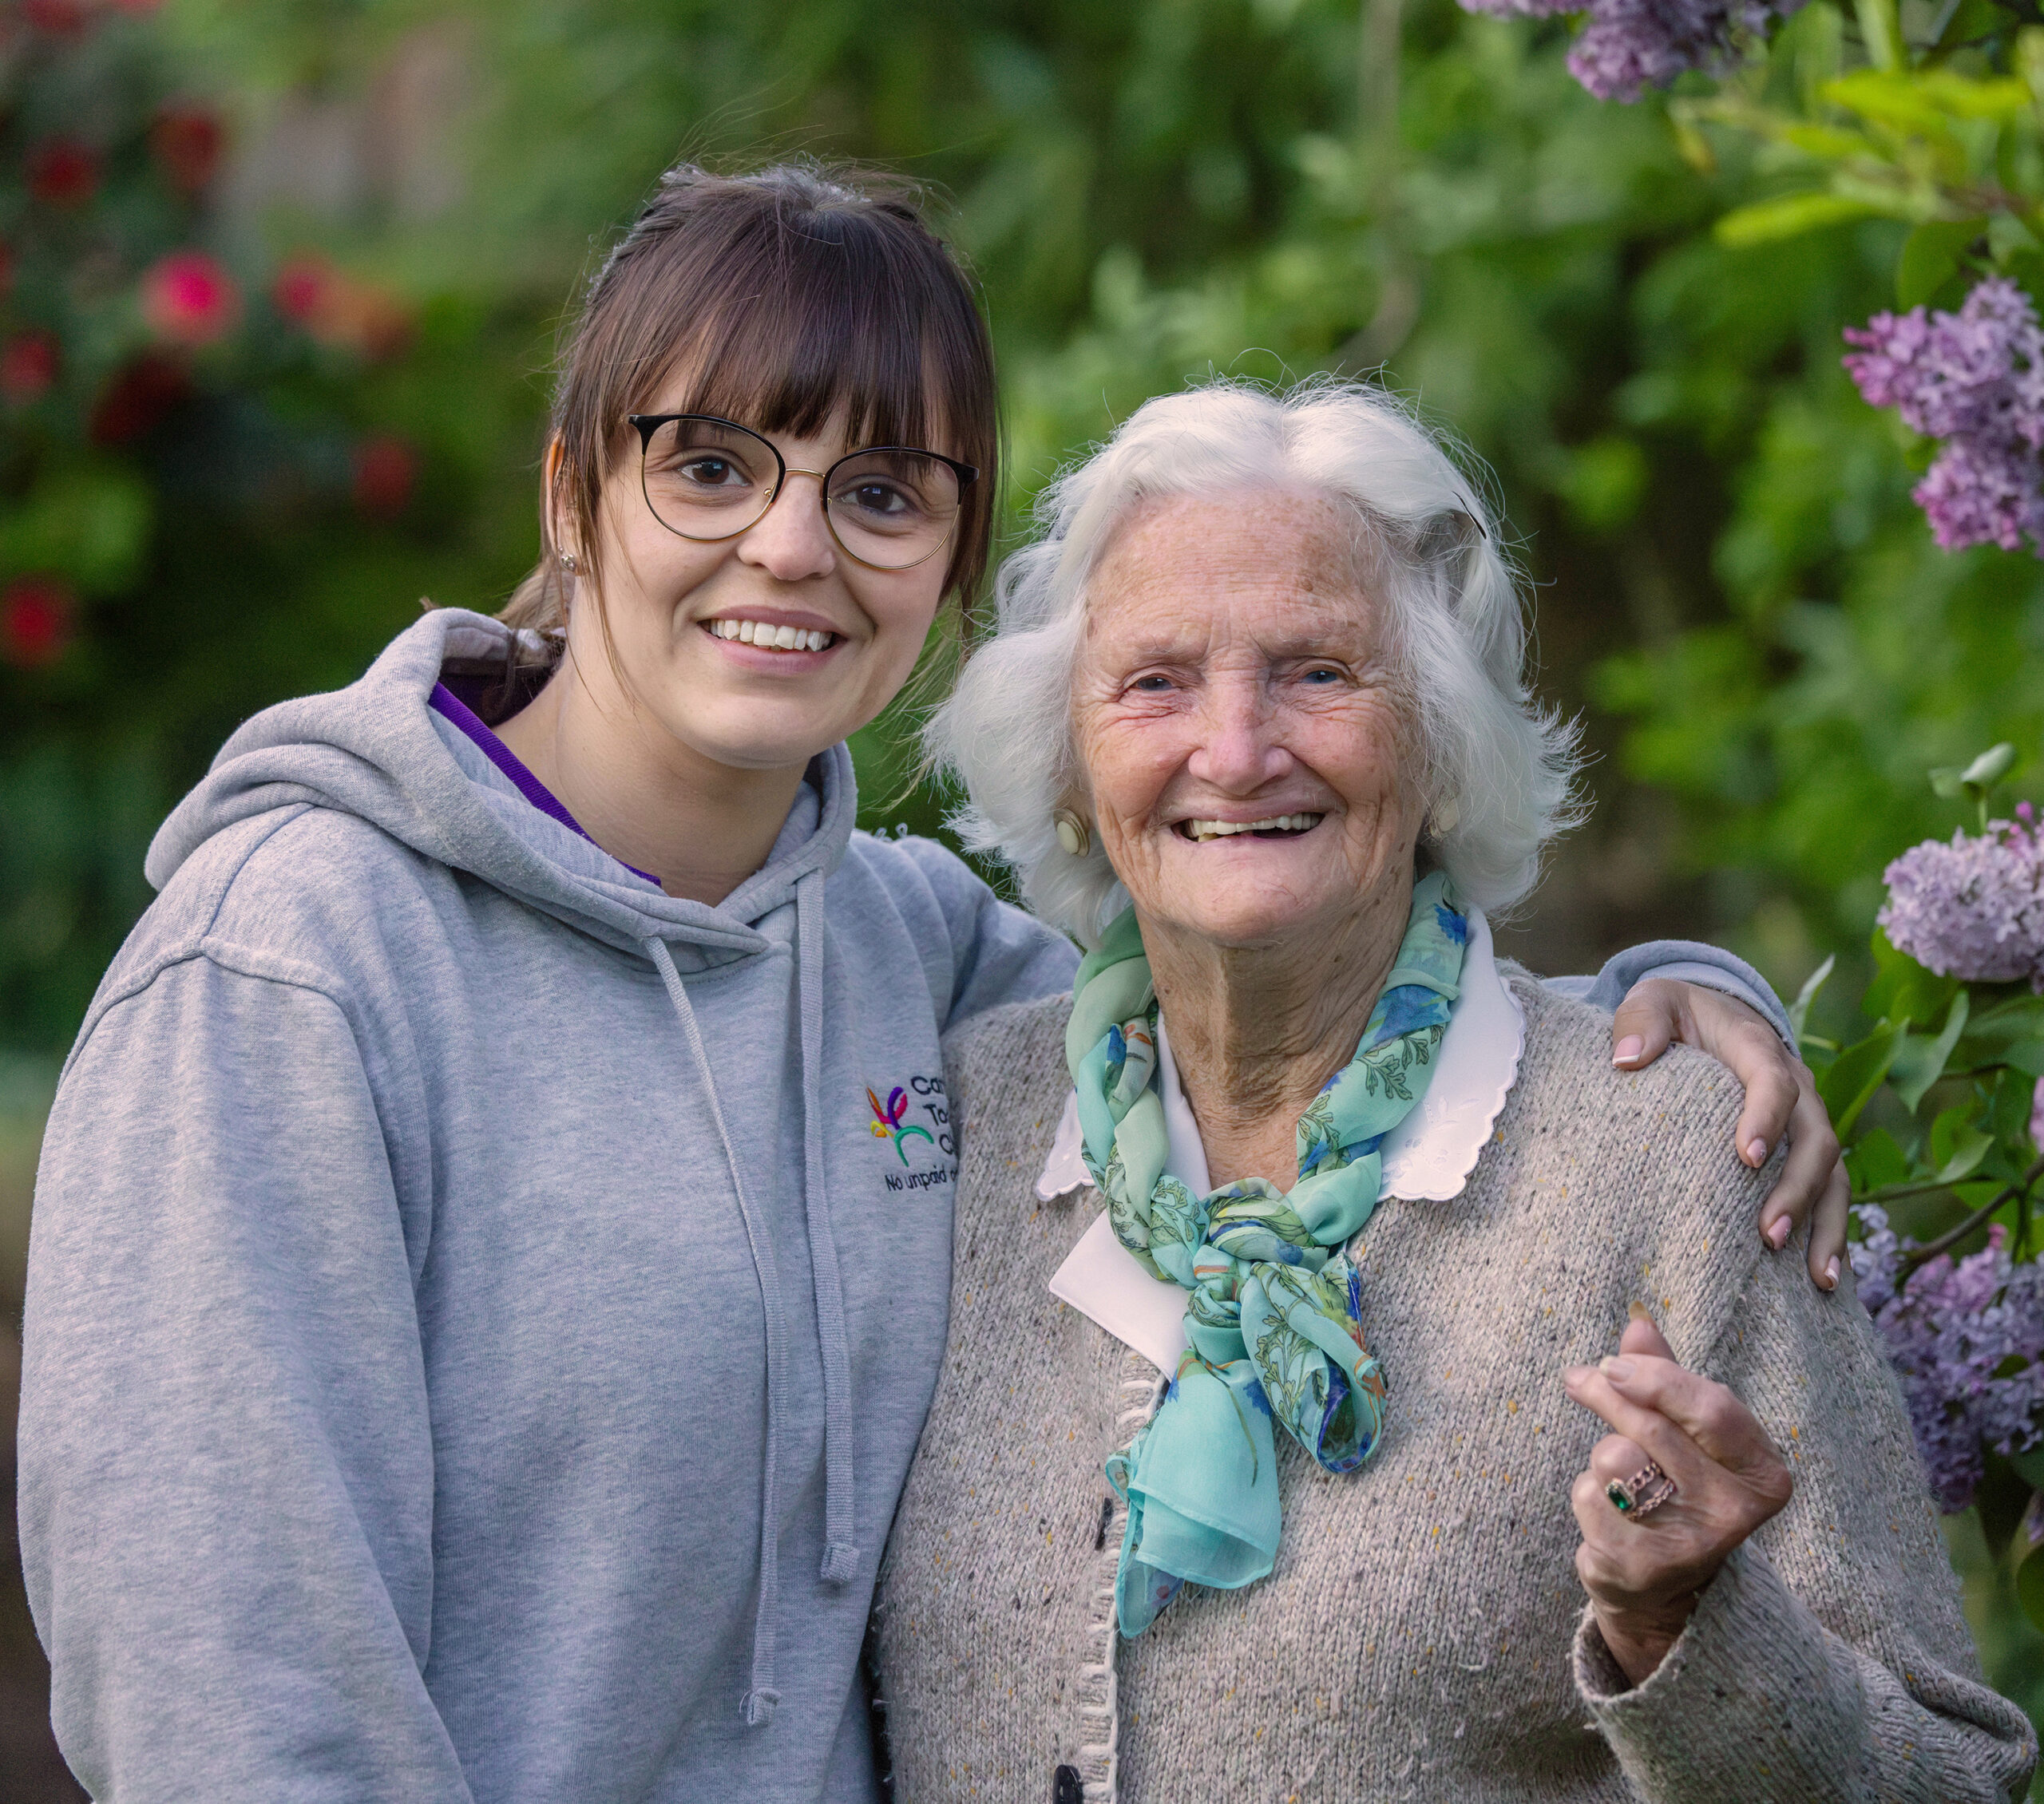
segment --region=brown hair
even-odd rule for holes
[[[675,410],[719,414],[766,433],[813,433],[844,406],[852,444],[913,445],[943,451],[979,469],[965,496],[946,574],[946,595],[970,594],[984,575],[998,486],[998,421],[992,346],[961,263],[923,222],[921,192],[899,179],[872,171],[794,163],[728,176],[682,164],[663,176],[656,194],[596,274],[565,336],[549,427],[562,449],[542,520],[543,555],[499,615],[509,624],[552,635],[564,622],[568,591],[552,532],[553,512],[572,524],[581,575],[596,576],[597,513],[603,485],[632,437],[626,415],[648,409],[671,372],[684,363],[695,373]]]

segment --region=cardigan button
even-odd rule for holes
[[[1071,1765],[1060,1765],[1055,1770],[1052,1796],[1053,1804],[1083,1804],[1083,1789],[1078,1770]]]

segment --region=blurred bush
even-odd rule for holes
[[[1660,105],[1602,106],[1567,77],[1559,26],[1468,17],[1443,0],[1172,0],[1119,8],[799,0],[773,10],[564,0],[34,0],[2,13],[0,548],[0,1041],[58,1049],[144,891],[138,858],[149,829],[236,721],[271,698],[351,677],[419,598],[494,607],[535,549],[531,501],[553,322],[589,260],[674,155],[843,154],[889,161],[937,183],[984,285],[1008,387],[1012,504],[1149,394],[1216,369],[1254,378],[1379,368],[1490,463],[1539,587],[1544,686],[1590,716],[1602,819],[1561,864],[1535,939],[1548,963],[1580,963],[1626,935],[1662,928],[1731,937],[1791,989],[1824,950],[1864,947],[1881,862],[1935,824],[1921,769],[2002,737],[2030,749],[2044,725],[2044,594],[2026,558],[1938,553],[1914,509],[1891,421],[1860,403],[1839,367],[1837,327],[1888,301],[1900,227],[1851,221],[1786,243],[1728,247],[1711,222],[1768,186],[1764,155],[1696,159]],[[908,797],[900,720],[861,738],[873,820],[934,824],[933,798]]]

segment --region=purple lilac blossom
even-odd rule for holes
[[[2044,1154],[2044,1077],[2039,1077],[2033,1094],[2033,1108],[2028,1127],[2034,1150]]]
[[[1460,0],[1466,10],[1545,18],[1564,12],[1586,11],[1586,21],[1571,50],[1567,66],[1581,85],[1598,98],[1635,101],[1645,89],[1665,87],[1686,69],[1720,69],[1732,57],[1735,34],[1763,34],[1770,22],[1797,10],[1802,0],[1593,0],[1586,9],[1580,0]]]
[[[1926,841],[1895,860],[1883,873],[1890,895],[1876,920],[1893,944],[1936,975],[1979,982],[2028,981],[2033,991],[2044,994],[2044,837],[2027,804],[2020,808],[2017,821],[1993,821],[1981,837],[1955,833],[1950,844]]]
[[[1985,1446],[2005,1454],[2025,1453],[2039,1440],[2038,1414],[2044,1403],[2044,1271],[2034,1263],[2012,1264],[2006,1250],[2006,1231],[1998,1223],[1991,1227],[1989,1246],[1955,1263],[1943,1254],[1901,1280],[1901,1262],[1912,1244],[1898,1238],[1879,1205],[1856,1206],[1865,1237],[1850,1248],[1858,1295],[1881,1334],[1900,1383],[1915,1439],[1935,1494],[1947,1513],[1967,1509],[1983,1474]],[[2020,1361],[2019,1368],[1998,1376],[2002,1366]]]
[[[1912,430],[1945,441],[1913,496],[1924,510],[1939,545],[1947,551],[1988,542],[2013,551],[2026,534],[2040,556],[2044,552],[2044,338],[2028,295],[2006,278],[1990,277],[1976,284],[1957,314],[1918,307],[1900,315],[1884,312],[1844,336],[1860,350],[1842,360],[1869,405],[1894,407]]]

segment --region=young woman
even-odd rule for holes
[[[905,200],[784,167],[734,180],[677,169],[593,283],[566,359],[545,468],[544,561],[500,622],[454,609],[428,614],[347,690],[279,705],[244,726],[159,833],[148,868],[161,894],[116,959],[81,1029],[50,1121],[36,1203],[22,1426],[21,1533],[62,1747],[93,1794],[120,1799],[865,1800],[876,1784],[858,1662],[877,1558],[934,1383],[949,1304],[953,1155],[939,1038],[975,1011],[1068,988],[1075,955],[931,842],[859,836],[847,737],[901,689],[944,599],[972,590],[988,549],[997,442],[992,356],[968,283]],[[1658,983],[1620,1016],[1621,1054],[1650,1058],[1675,1031],[1716,1046],[1749,1085],[1741,1141],[1774,1142],[1801,1102],[1788,1057],[1756,1016],[1707,991]],[[1762,1219],[1785,1235],[1833,1165],[1817,1114],[1796,1124],[1795,1172]],[[1648,947],[1601,979],[1607,1005],[1634,974],[1689,955]],[[1024,1402],[989,1437],[1035,1431]]]

